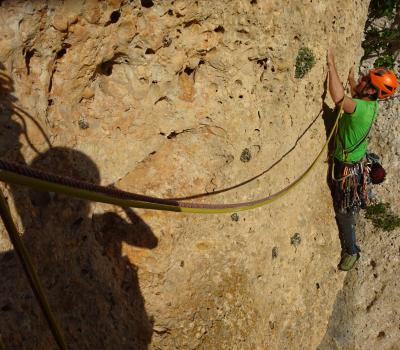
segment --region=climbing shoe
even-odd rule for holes
[[[347,253],[344,253],[339,264],[339,269],[343,271],[347,271],[351,270],[359,258],[360,258],[360,254],[358,253],[351,255]]]

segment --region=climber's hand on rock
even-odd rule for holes
[[[354,80],[355,82],[354,75],[354,67],[351,67],[349,71],[348,78],[348,80],[351,84]]]

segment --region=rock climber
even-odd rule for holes
[[[344,89],[337,72],[332,49],[327,50],[327,60],[329,76],[329,92],[336,106],[342,106],[344,112],[339,122],[338,129],[334,142],[335,142],[332,165],[333,197],[336,218],[342,245],[342,255],[338,268],[347,271],[351,269],[360,257],[360,250],[356,243],[355,220],[355,214],[368,204],[368,197],[367,182],[379,183],[383,181],[385,174],[383,170],[376,172],[378,178],[371,179],[371,161],[368,157],[367,151],[368,143],[367,137],[376,117],[378,109],[378,99],[384,99],[394,94],[398,86],[396,75],[392,72],[384,68],[371,69],[366,75],[362,76],[357,84],[354,78],[354,68],[350,69],[348,79],[352,97],[346,96]]]

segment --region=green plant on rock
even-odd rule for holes
[[[80,116],[79,120],[78,121],[78,125],[80,129],[84,130],[89,128],[89,124],[84,116]]]
[[[383,55],[378,58],[374,63],[374,67],[382,67],[390,69],[393,69],[395,64],[395,57],[392,55],[386,54],[388,55]]]
[[[400,48],[400,0],[372,0],[370,3],[368,18],[365,28],[365,38],[362,44],[364,51],[364,55],[361,60],[361,62],[367,59],[373,58],[377,58],[374,64],[375,67],[383,67],[393,69],[395,61],[399,54]],[[390,25],[383,28],[376,28],[373,24],[374,21],[380,18],[385,18],[392,22]]]
[[[400,217],[393,213],[390,207],[390,203],[377,203],[367,207],[366,210],[365,217],[370,220],[371,220],[374,226],[383,230],[384,231],[391,231],[399,227],[400,227]]]
[[[299,49],[298,54],[296,58],[296,62],[295,67],[296,65],[295,74],[295,78],[303,78],[307,72],[309,72],[311,69],[315,64],[315,57],[313,53],[309,48],[303,47]]]
[[[372,21],[378,18],[385,17],[393,18],[395,15],[395,11],[400,4],[400,0],[371,0],[369,7],[368,20]]]
[[[301,240],[301,235],[299,233],[295,233],[290,239],[290,241],[291,245],[292,245],[296,248],[301,244],[302,238]]]
[[[363,60],[375,57],[378,57],[374,64],[375,67],[380,67],[393,68],[395,61],[399,51],[400,43],[400,32],[399,28],[395,27],[393,28],[386,28],[379,30],[375,28],[371,28],[366,31],[365,35],[365,39],[362,44],[364,51],[364,55],[362,59]]]

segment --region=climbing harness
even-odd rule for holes
[[[335,196],[336,205],[341,212],[352,211],[356,211],[360,208],[364,208],[369,204],[369,200],[367,187],[370,169],[370,165],[366,159],[364,159],[358,162],[346,163],[347,162],[334,161],[332,167],[332,178],[335,182],[335,185],[337,190]],[[336,174],[340,175],[337,177],[334,175]]]
[[[335,123],[325,143],[315,159],[305,171],[293,182],[278,192],[260,199],[247,202],[228,204],[213,204],[191,203],[141,195],[119,190],[111,187],[99,186],[65,177],[50,174],[36,170],[26,166],[0,160],[0,180],[4,182],[22,185],[45,191],[60,193],[70,196],[88,200],[112,204],[120,206],[179,212],[213,214],[235,212],[253,209],[263,206],[272,202],[283,196],[293,189],[309,174],[323,154],[332,137],[336,132],[339,121],[343,113],[343,102],[339,110]],[[60,349],[66,349],[66,344],[47,300],[28,253],[14,223],[6,199],[0,190],[0,213],[13,245],[20,259],[33,291],[45,316],[55,340]]]

